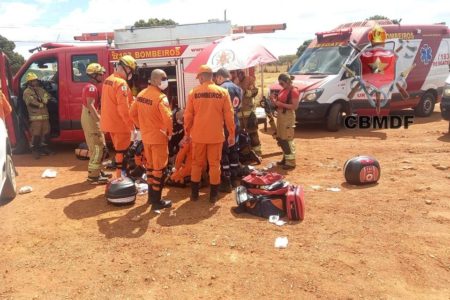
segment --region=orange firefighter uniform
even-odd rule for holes
[[[122,170],[122,165],[124,154],[129,146],[131,134],[134,125],[129,112],[130,106],[133,101],[133,97],[130,89],[124,77],[123,77],[118,73],[112,73],[104,82],[102,87],[101,104],[101,112],[100,127],[103,132],[109,132],[111,137],[112,142],[116,152],[115,158],[116,162],[116,176],[120,178]]]
[[[232,104],[227,90],[214,84],[212,81],[207,81],[190,91],[184,118],[186,136],[192,138],[192,162],[191,181],[197,183],[201,181],[202,169],[206,168],[206,162],[209,166],[210,185],[220,185],[220,165],[222,149],[222,145],[224,141],[224,122],[231,137],[235,137],[235,128]]]
[[[186,143],[181,146],[179,151],[176,156],[175,163],[175,172],[170,176],[170,180],[175,183],[184,184],[185,182],[185,178],[191,175],[192,165],[192,147],[191,143]]]
[[[147,179],[149,186],[149,200],[152,204],[161,202],[161,194],[166,174],[165,170],[168,163],[168,141],[173,132],[173,127],[170,108],[168,100],[165,94],[157,87],[150,85],[138,94],[136,100],[131,107],[130,114],[136,126],[140,128],[142,139],[144,146],[144,153],[146,161],[147,173]]]
[[[1,119],[5,120],[8,115],[12,112],[12,109],[7,98],[6,97],[3,93],[4,92],[0,91],[0,99],[1,103],[0,116]]]

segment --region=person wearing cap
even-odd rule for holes
[[[192,89],[189,93],[187,104],[184,116],[185,134],[184,142],[188,142],[192,139],[192,158],[191,183],[191,200],[196,201],[199,197],[199,188],[203,168],[206,168],[206,162],[209,166],[210,188],[210,194],[209,201],[214,204],[218,199],[218,189],[220,182],[220,163],[223,143],[225,139],[224,132],[224,123],[229,133],[228,142],[229,146],[235,145],[235,126],[233,116],[233,110],[229,94],[227,90],[214,84],[212,69],[206,65],[202,65],[199,69],[197,75],[200,85]]]
[[[258,90],[255,85],[255,77],[251,76],[247,76],[243,70],[238,70],[237,73],[238,84],[242,90],[243,96],[242,105],[239,114],[240,127],[247,131],[250,137],[252,150],[261,158],[262,153],[261,149],[261,145],[258,132],[258,122],[255,111],[256,107],[255,108],[254,98],[258,94]]]
[[[101,110],[100,127],[102,131],[109,133],[115,150],[116,174],[116,178],[121,178],[123,166],[123,159],[130,142],[131,133],[134,129],[134,125],[129,112],[130,106],[133,101],[132,93],[128,85],[127,80],[131,80],[137,68],[136,60],[131,55],[125,55],[120,58],[117,66],[115,72],[108,77],[103,83],[101,97]]]
[[[277,162],[283,169],[288,170],[294,169],[296,165],[295,152],[294,133],[296,116],[295,112],[299,104],[299,90],[294,86],[292,81],[294,77],[286,73],[281,73],[278,78],[278,82],[282,89],[277,96],[272,96],[271,100],[277,109],[277,130],[276,135],[278,144],[281,148],[283,152],[283,157],[281,161]]]
[[[242,101],[242,92],[241,88],[232,82],[230,73],[226,68],[221,68],[214,73],[214,80],[216,84],[226,89],[229,93],[234,113],[235,131],[235,140],[236,144],[230,147],[227,141],[229,134],[225,127],[225,141],[222,148],[221,171],[221,183],[219,189],[220,192],[231,193],[233,186],[236,186],[236,182],[238,178],[239,160],[239,150],[237,146],[239,133],[239,123],[238,114]]]
[[[82,90],[82,104],[81,123],[89,151],[88,175],[87,180],[93,184],[106,184],[108,181],[108,177],[101,171],[103,156],[104,158],[105,140],[104,136],[100,129],[99,123],[100,121],[99,109],[100,103],[100,95],[96,86],[102,82],[102,77],[105,72],[104,67],[97,63],[90,63],[86,69],[86,73],[89,78],[89,83],[84,86]]]
[[[51,152],[48,147],[50,129],[49,116],[47,105],[49,101],[52,97],[45,89],[41,87],[36,74],[30,71],[26,76],[26,84],[27,86],[23,94],[23,98],[26,104],[28,112],[30,124],[29,128],[32,136],[31,145],[32,154],[35,159],[39,159],[41,155],[49,155]]]
[[[168,142],[173,133],[172,115],[167,97],[163,92],[168,86],[168,79],[166,73],[160,69],[156,69],[152,71],[150,78],[150,85],[139,93],[136,100],[131,107],[130,114],[136,126],[140,128],[146,162],[148,190],[148,203],[152,205],[152,210],[158,210],[164,208],[169,208],[172,204],[170,200],[162,200],[162,192],[167,174],[168,156]]]

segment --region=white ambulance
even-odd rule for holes
[[[295,77],[294,83],[301,91],[301,99],[297,113],[297,121],[301,123],[323,123],[329,131],[337,131],[341,127],[343,116],[356,112],[360,114],[373,113],[374,109],[370,104],[365,92],[359,90],[350,100],[349,96],[355,86],[355,76],[361,76],[362,67],[359,59],[352,60],[358,52],[355,48],[363,49],[369,42],[368,33],[377,23],[386,31],[387,38],[385,47],[395,51],[397,58],[395,73],[395,78],[399,78],[407,70],[411,70],[405,79],[407,98],[402,97],[400,89],[396,84],[387,93],[387,103],[383,108],[382,113],[387,113],[408,108],[413,108],[417,116],[425,117],[431,115],[436,103],[440,101],[445,81],[449,73],[450,51],[450,36],[448,27],[444,24],[428,25],[404,25],[394,24],[388,20],[378,20],[344,24],[330,31],[316,33],[316,37],[288,72]],[[277,83],[270,87],[270,93],[277,93],[281,88]],[[350,71],[344,69],[342,65],[349,65]],[[351,43],[357,47],[352,47]]]

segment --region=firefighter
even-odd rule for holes
[[[103,157],[104,157],[105,141],[103,133],[100,130],[99,121],[100,123],[99,107],[100,101],[99,92],[96,86],[97,84],[101,83],[103,74],[105,73],[104,67],[97,63],[92,63],[87,66],[86,72],[90,83],[86,84],[82,91],[82,106],[81,123],[89,150],[88,176],[87,180],[93,184],[106,184],[108,181],[108,177],[103,174],[101,170]]]
[[[258,94],[258,90],[255,85],[255,78],[252,76],[246,76],[244,70],[238,70],[237,74],[238,78],[238,84],[241,88],[243,93],[243,98],[241,108],[239,114],[239,120],[241,128],[245,129],[248,133],[250,137],[252,150],[259,156],[261,157],[262,153],[261,150],[261,146],[258,133],[258,121],[255,112],[256,106],[255,108],[254,97]]]
[[[47,144],[49,140],[50,127],[49,118],[49,113],[47,108],[47,104],[52,97],[50,95],[45,89],[41,87],[36,74],[30,71],[26,76],[26,83],[27,87],[24,91],[23,98],[26,104],[28,112],[30,124],[30,131],[32,136],[31,147],[32,153],[35,159],[39,159],[41,155],[47,155],[51,154]]]
[[[296,165],[295,156],[295,152],[294,133],[296,116],[295,112],[299,104],[299,90],[292,85],[293,76],[285,73],[279,75],[278,79],[279,85],[283,88],[279,93],[277,97],[270,98],[277,109],[277,141],[283,152],[283,159],[276,164],[280,165],[285,170],[289,170],[294,169]]]
[[[8,100],[1,90],[0,91],[0,100],[1,104],[0,111],[0,117],[4,122],[6,118],[12,111],[12,109],[10,105]],[[1,89],[1,84],[0,87]]]
[[[130,144],[131,131],[135,128],[129,113],[130,106],[133,101],[133,96],[126,80],[131,80],[137,67],[135,59],[129,55],[125,55],[120,58],[118,64],[114,73],[105,80],[102,87],[101,104],[101,110],[100,127],[103,132],[109,132],[115,150],[116,174],[116,178],[120,178],[122,173],[123,166],[122,164],[124,156]]]
[[[174,163],[175,168],[174,172],[170,176],[167,182],[168,185],[180,187],[185,187],[188,180],[191,174],[192,166],[192,146],[190,142],[189,143],[181,144],[178,152],[175,159],[175,165]]]
[[[235,142],[236,144],[230,147],[227,142],[229,134],[225,127],[225,141],[222,148],[221,171],[221,183],[219,189],[220,192],[231,193],[233,186],[236,186],[239,168],[239,151],[238,147],[239,123],[238,114],[242,101],[242,92],[241,88],[232,82],[230,73],[226,68],[222,68],[214,73],[214,82],[228,91],[234,112],[235,132]]]
[[[210,194],[209,201],[214,204],[218,199],[218,189],[220,182],[220,163],[222,150],[222,146],[224,141],[224,122],[229,133],[228,142],[229,146],[235,145],[235,126],[233,116],[233,110],[229,95],[227,90],[214,84],[212,69],[206,65],[200,66],[197,77],[201,84],[190,91],[184,116],[185,132],[184,142],[188,142],[192,139],[192,154],[191,189],[191,200],[196,201],[199,197],[199,189],[202,171],[208,162],[210,181]]]
[[[156,69],[151,73],[149,86],[138,94],[136,101],[131,106],[130,114],[136,126],[140,128],[142,139],[144,146],[144,154],[146,159],[148,190],[148,202],[152,204],[152,210],[171,207],[172,204],[170,200],[162,200],[162,191],[167,174],[168,154],[168,142],[173,133],[171,112],[168,100],[166,96],[163,92],[168,86],[168,81],[166,73],[162,70]]]

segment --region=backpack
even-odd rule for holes
[[[259,217],[268,218],[272,215],[277,215],[283,217],[286,215],[285,210],[285,206],[284,201],[282,196],[275,197],[271,196],[261,195],[254,195],[248,192],[248,190],[243,186],[239,186],[236,190],[236,201],[239,207],[234,211],[238,213],[246,212]]]
[[[277,215],[281,217],[287,216],[289,220],[299,221],[304,219],[305,206],[304,195],[304,189],[300,186],[292,185],[285,181],[283,175],[273,172],[266,172],[254,171],[241,180],[241,186],[236,188],[236,201],[238,208],[234,211],[238,213],[246,212],[260,217],[269,218],[270,215]]]
[[[269,172],[253,171],[248,175],[241,179],[241,184],[246,187],[249,192],[255,195],[283,195],[287,193],[288,187],[288,183],[282,179],[284,179],[283,175],[273,172]]]

